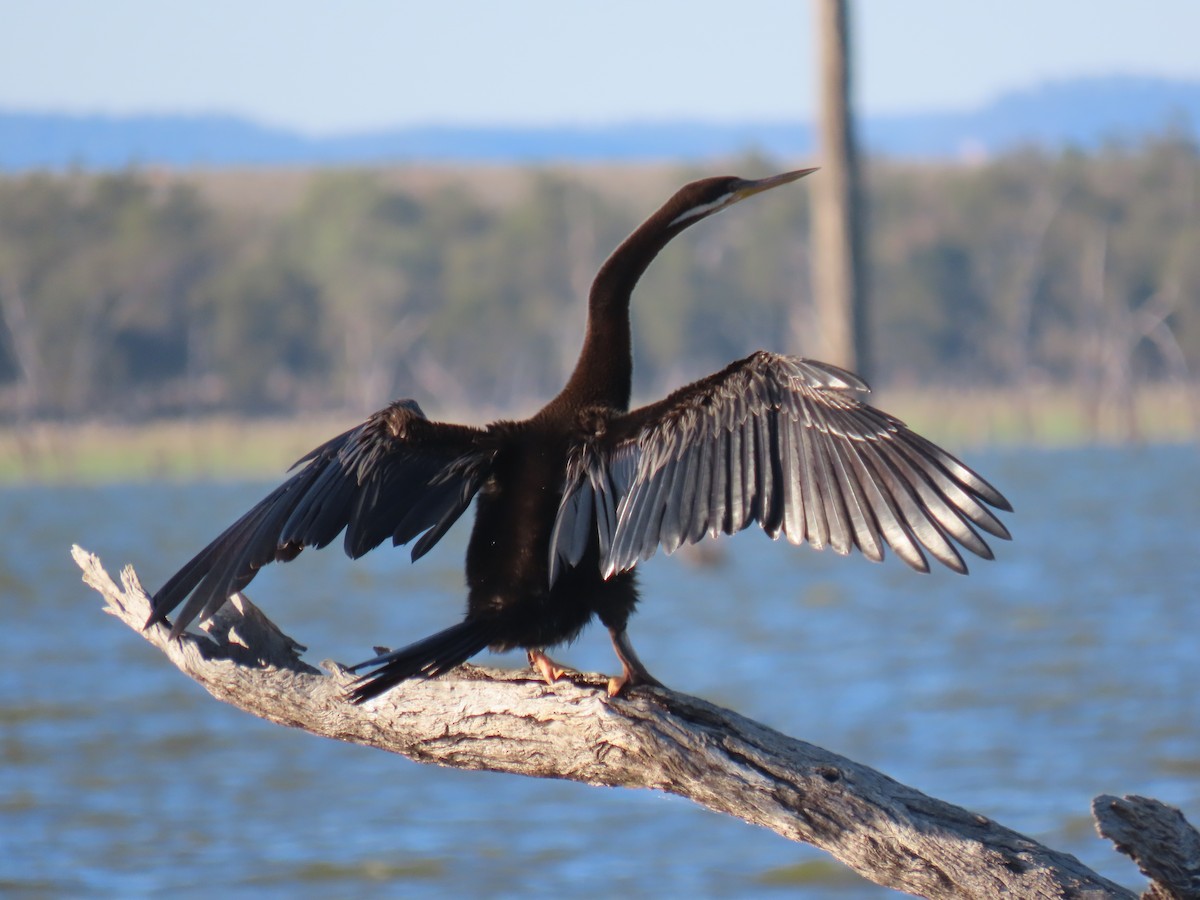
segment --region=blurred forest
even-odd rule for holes
[[[87,417],[131,421],[219,413],[249,414],[376,409],[393,397],[413,396],[434,416],[470,409],[474,418],[526,411],[558,390],[579,349],[590,278],[607,253],[675,188],[708,171],[562,168],[443,171],[432,180],[413,170],[220,171],[33,174],[0,178],[0,420],[10,425]],[[969,164],[868,162],[866,191],[873,378],[879,385],[1003,389],[1025,396],[1067,387],[1087,405],[1132,398],[1139,386],[1184,385],[1200,363],[1200,155],[1190,139],[1169,133],[1088,154],[1023,152]],[[808,191],[803,183],[757,198],[683,235],[656,260],[634,299],[636,397],[659,393],[761,347],[801,355],[813,353]],[[743,159],[718,168],[752,177],[784,167],[764,159]]]

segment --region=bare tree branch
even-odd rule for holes
[[[133,628],[218,699],[272,722],[397,753],[423,763],[573,780],[594,785],[650,788],[670,792],[824,850],[875,883],[927,897],[1134,897],[1132,893],[1094,873],[1070,855],[1051,850],[980,815],[927,796],[872,769],[695,698],[664,689],[639,689],[630,697],[607,698],[605,677],[582,675],[550,686],[530,673],[465,666],[435,680],[411,682],[361,707],[345,701],[344,693],[352,678],[340,665],[325,661],[326,675],[299,659],[300,648],[240,594],[224,606],[205,635],[186,634],[180,642],[169,641],[166,627],[141,628],[149,613],[149,599],[130,566],[117,587],[94,556],[75,546],[72,552],[88,583],[106,599],[106,610]]]
[[[1130,856],[1152,883],[1143,896],[1144,900],[1194,900],[1200,896],[1200,833],[1188,823],[1179,810],[1155,800],[1133,795],[1121,799],[1108,795],[1101,795],[1093,800],[1093,812],[1099,833],[1112,841],[1120,851]]]

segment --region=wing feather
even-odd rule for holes
[[[306,547],[323,548],[345,531],[344,550],[352,557],[361,556],[391,536],[398,545],[420,536],[412,551],[414,560],[429,550],[460,517],[489,473],[492,456],[483,430],[428,421],[413,401],[399,401],[308,453],[292,467],[299,470],[228,528],[184,566],[154,595],[149,625],[160,621],[182,604],[171,631],[177,637],[193,619],[210,617],[232,594],[243,589],[265,564],[293,559]]]
[[[685,502],[689,513],[693,493],[690,487],[692,474],[693,446],[688,444],[683,444],[676,449],[667,465],[668,475],[664,475],[664,493],[662,522],[658,530],[658,540],[667,554],[671,553],[682,543],[684,532],[683,520]]]
[[[849,552],[846,518],[835,468],[836,451],[826,425],[821,416],[815,415],[813,436],[816,449],[815,457],[817,464],[816,479],[820,495],[823,502],[828,530],[828,544],[836,552],[843,555]],[[813,409],[819,412],[819,406]]]
[[[829,529],[825,511],[825,507],[818,484],[819,468],[818,458],[820,451],[817,434],[809,410],[803,409],[802,427],[800,431],[801,445],[801,465],[799,473],[805,516],[805,527],[804,536],[810,545],[819,550],[829,543]]]
[[[711,502],[714,478],[719,477],[717,467],[713,465],[714,442],[706,434],[705,439],[696,442],[692,449],[694,481],[691,492],[693,496],[685,519],[684,538],[686,543],[695,544],[707,534],[709,518],[716,518],[720,511],[712,509]]]
[[[580,438],[570,449],[568,469],[587,473],[569,482],[558,515],[551,555],[577,564],[585,538],[597,529],[601,536],[601,570],[605,577],[631,568],[661,546],[668,552],[709,535],[732,534],[756,521],[769,536],[846,553],[856,548],[872,560],[882,560],[886,546],[913,569],[928,571],[927,554],[955,571],[967,571],[959,547],[986,559],[993,553],[979,531],[1006,540],[1010,534],[991,509],[1012,511],[1002,493],[949,453],[908,429],[902,422],[860,401],[855,394],[869,388],[848,371],[814,361],[759,352],[676,392],[662,401],[624,414],[611,412],[604,427]],[[577,495],[589,491],[596,500],[590,505]],[[562,534],[571,535],[566,556]]]
[[[867,487],[862,483],[861,476],[862,470],[858,455],[857,440],[847,437],[835,443],[835,449],[837,453],[838,475],[848,517],[850,541],[868,558],[877,561],[882,560],[882,549],[877,535],[879,526],[875,519],[871,504],[866,495]]]
[[[769,414],[755,417],[749,420],[754,423],[755,429],[756,470],[758,475],[757,494],[759,501],[759,511],[756,517],[764,531],[773,539],[777,539],[783,524],[782,495],[776,491],[781,487],[777,479],[777,474],[781,474],[781,467],[778,456],[778,444],[776,430],[777,416]]]

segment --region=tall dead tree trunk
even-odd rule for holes
[[[848,0],[814,0],[820,71],[818,131],[821,174],[813,181],[814,297],[819,347],[814,355],[869,377],[871,364],[867,330],[867,296],[864,263],[860,171],[851,104],[851,51]]]

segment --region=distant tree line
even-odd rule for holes
[[[602,257],[669,194],[636,197],[598,190],[568,170],[539,171],[519,197],[498,205],[461,186],[417,195],[395,187],[377,170],[316,172],[286,210],[249,216],[200,188],[194,178],[133,170],[114,174],[33,174],[0,180],[0,413],[7,421],[103,415],[139,418],[209,412],[288,412],[334,408],[373,409],[394,396],[415,396],[430,410],[520,411],[557,390],[579,349],[588,284]],[[1139,382],[1188,378],[1200,362],[1200,156],[1190,138],[1166,133],[1135,147],[1117,145],[1092,154],[1023,152],[969,165],[872,162],[866,192],[874,380],[886,383],[1028,386],[1065,383],[1096,392],[1128,392]],[[802,355],[814,352],[808,195],[804,183],[756,199],[687,233],[657,259],[635,297],[636,390],[648,394],[763,347]],[[720,168],[757,176],[777,167],[760,159]],[[700,173],[680,170],[675,185]]]

